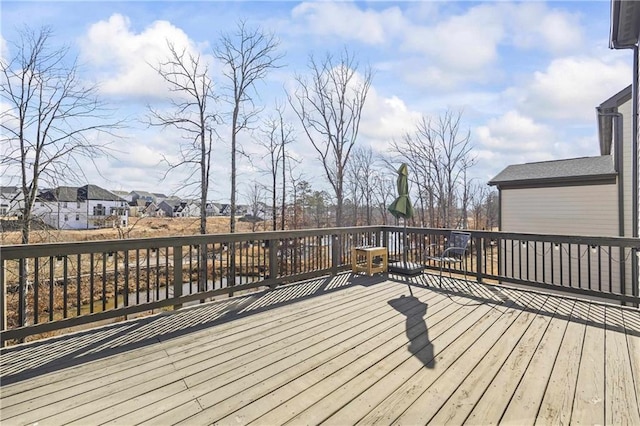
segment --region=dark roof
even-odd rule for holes
[[[615,178],[617,174],[614,168],[612,156],[598,156],[596,157],[587,157],[513,165],[507,167],[489,182],[489,185],[494,185],[499,187],[508,186],[522,186],[533,185],[544,186],[553,184],[572,183],[585,183],[599,180]]]
[[[10,194],[8,195],[14,194],[18,192],[18,187],[16,186],[0,186],[0,194]]]
[[[111,192],[98,186],[89,184],[82,187],[78,188],[78,200],[82,201],[87,200],[96,200],[119,201],[127,201],[122,198]]]
[[[125,201],[125,200],[109,191],[95,185],[90,184],[80,187],[74,187],[62,186],[42,192],[38,198],[45,201],[73,202],[91,200],[120,201]]]

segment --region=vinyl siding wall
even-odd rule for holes
[[[584,185],[576,186],[537,188],[501,189],[502,216],[501,230],[509,232],[589,236],[618,236],[617,185]],[[626,287],[631,284],[631,272],[630,253],[611,247],[600,247],[592,249],[585,246],[580,247],[566,244],[559,247],[549,243],[535,245],[530,241],[523,246],[519,244],[512,244],[502,248],[504,272],[508,275],[527,280],[534,279],[548,284],[595,289],[601,288],[616,292],[621,290],[621,276],[620,261],[624,259],[625,267]]]
[[[616,185],[586,185],[578,186],[513,189],[501,189],[501,230],[508,232],[525,232],[549,234],[595,236],[618,236],[617,192]]]

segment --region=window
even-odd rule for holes
[[[80,219],[80,215],[78,214],[76,214],[76,219],[74,220],[79,221]]]
[[[81,208],[81,202],[77,202],[77,207],[78,209]]]
[[[64,216],[64,221],[68,221],[68,216],[66,213]]]
[[[101,204],[97,204],[97,206],[94,206],[93,209],[93,215],[96,216],[102,216],[106,215],[106,208]]]
[[[68,203],[67,202],[63,202],[62,205],[63,208],[67,208],[68,207]]]

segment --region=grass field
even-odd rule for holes
[[[199,218],[156,218],[152,217],[138,218],[130,218],[129,226],[125,229],[108,228],[88,230],[35,230],[31,232],[30,243],[70,242],[106,240],[128,238],[145,238],[192,235],[199,234]],[[207,234],[229,233],[230,217],[208,217],[207,222]],[[0,233],[0,245],[20,244],[20,233],[16,231]],[[237,222],[236,227],[237,232],[251,232],[252,224],[245,222]],[[256,223],[256,231],[264,230],[265,223]]]

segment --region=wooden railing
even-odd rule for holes
[[[226,294],[332,274],[350,268],[352,248],[358,246],[388,246],[390,261],[402,259],[403,227],[355,227],[308,230],[206,235],[145,239],[5,246],[0,247],[1,314],[1,340],[5,342],[51,331],[162,309],[173,309]],[[508,282],[611,299],[630,304],[639,304],[637,258],[640,244],[637,239],[583,237],[471,231],[472,237],[467,256],[466,271],[478,281]],[[441,229],[407,228],[407,259],[433,269],[437,266],[425,260],[428,255],[443,246],[450,230]],[[462,262],[446,272],[462,273]]]

